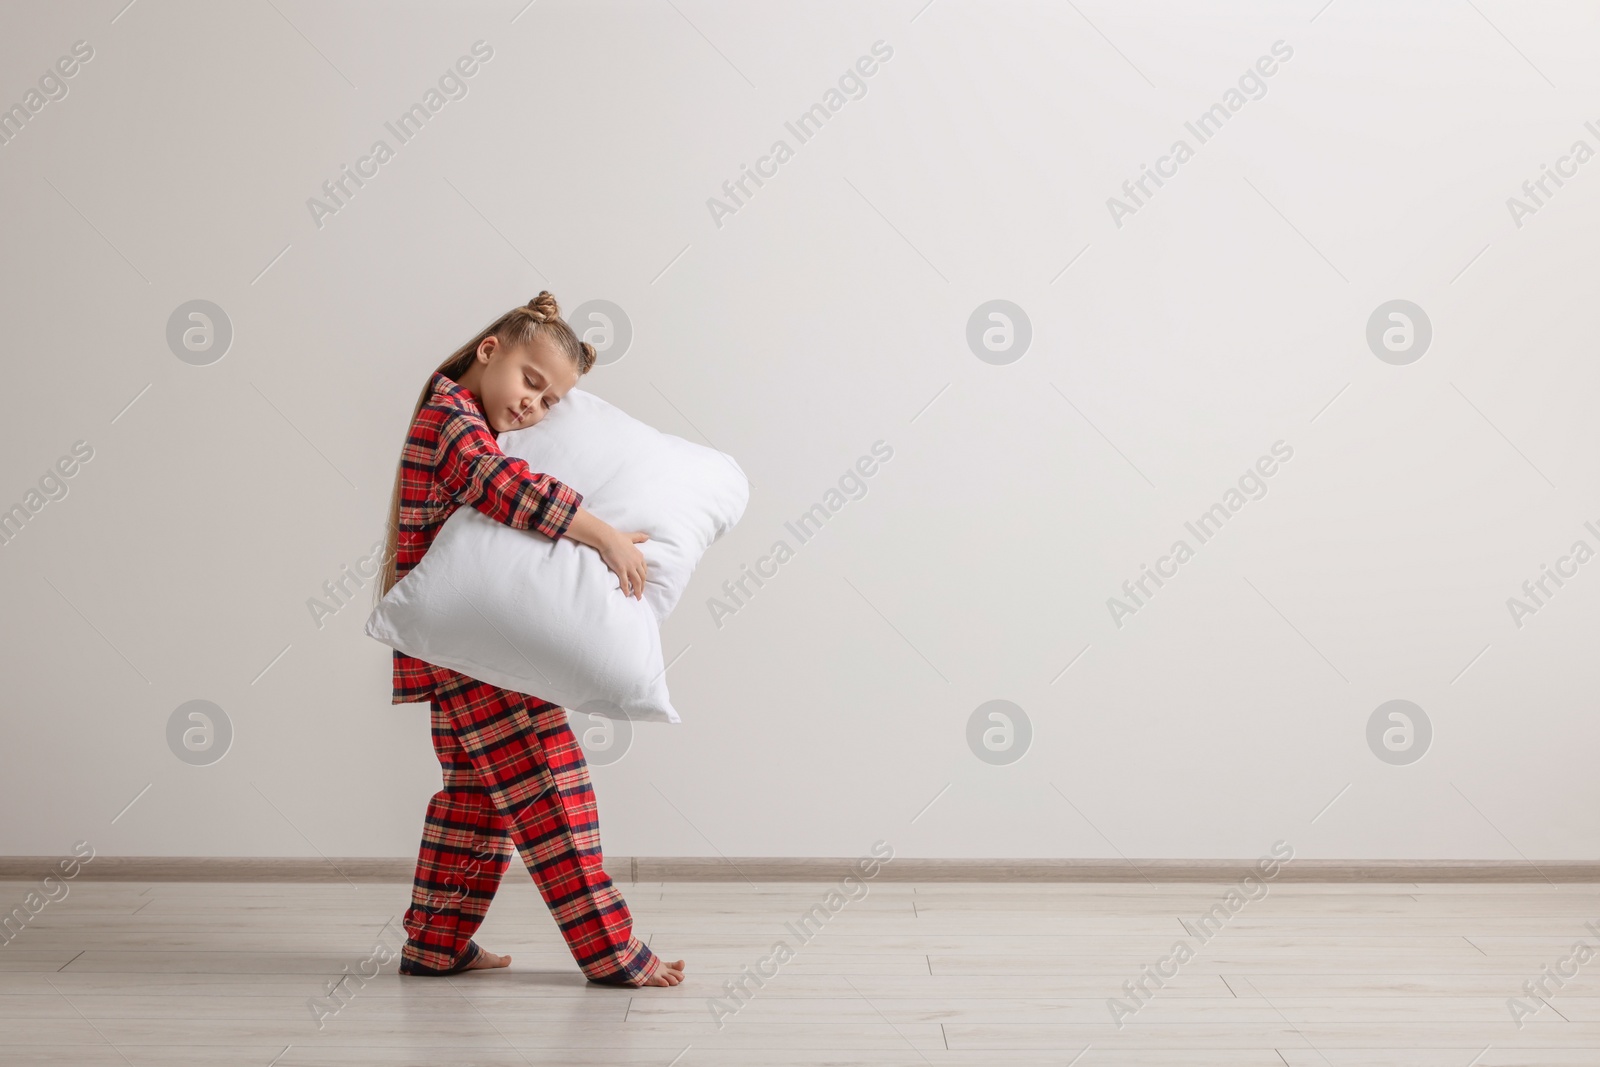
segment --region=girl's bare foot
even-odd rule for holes
[[[685,961],[681,959],[670,963],[663,961],[663,966],[656,972],[655,976],[645,982],[645,986],[674,986],[685,980]]]
[[[508,955],[499,955],[487,950],[481,950],[478,956],[466,969],[500,968],[509,966],[512,958]]]

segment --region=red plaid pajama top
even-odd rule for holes
[[[401,458],[401,493],[396,557],[396,580],[402,579],[420,560],[446,519],[462,504],[470,505],[491,518],[519,529],[534,530],[554,539],[565,534],[584,498],[580,492],[546,474],[532,472],[525,460],[503,454],[476,395],[438,371],[431,380],[432,394],[411,424]],[[392,704],[433,701],[437,667],[394,649]]]

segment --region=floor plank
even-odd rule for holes
[[[736,1065],[1045,1065],[1089,1067],[1590,1067],[1600,1063],[1600,895],[1589,885],[1283,884],[1205,927],[1197,925],[1228,889],[1227,885],[883,883],[831,915],[817,910],[831,886],[801,883],[645,883],[623,886],[640,936],[662,952],[688,958],[690,981],[674,989],[621,990],[585,983],[531,883],[508,877],[477,939],[515,958],[511,969],[435,979],[400,978],[392,960],[329,1014],[311,1003],[382,943],[398,949],[406,884],[76,883],[67,897],[45,906],[0,948],[0,1061],[9,1065],[330,1067],[336,1065]],[[753,970],[782,940],[795,954],[762,977]],[[1563,964],[1580,942],[1596,950],[1591,960]],[[28,883],[0,883],[0,892],[21,900]],[[1551,968],[1576,972],[1553,982]],[[1544,1000],[1527,995],[1542,980]]]

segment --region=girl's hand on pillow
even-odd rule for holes
[[[647,569],[646,559],[634,544],[650,539],[647,533],[641,532],[624,533],[611,528],[610,533],[604,536],[598,548],[604,562],[618,576],[621,590],[627,595],[642,599]]]

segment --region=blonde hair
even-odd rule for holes
[[[501,345],[516,348],[531,344],[536,337],[545,337],[571,359],[582,376],[595,365],[596,351],[592,345],[579,339],[568,324],[561,318],[558,302],[549,291],[541,291],[535,298],[502,314],[440,364],[436,371],[455,381],[469,369],[482,342],[493,335]],[[403,459],[397,469],[391,497],[383,566],[375,590],[375,602],[383,597],[395,583],[399,517],[404,468]],[[432,374],[420,393],[407,428],[408,436],[411,424],[432,395]]]

